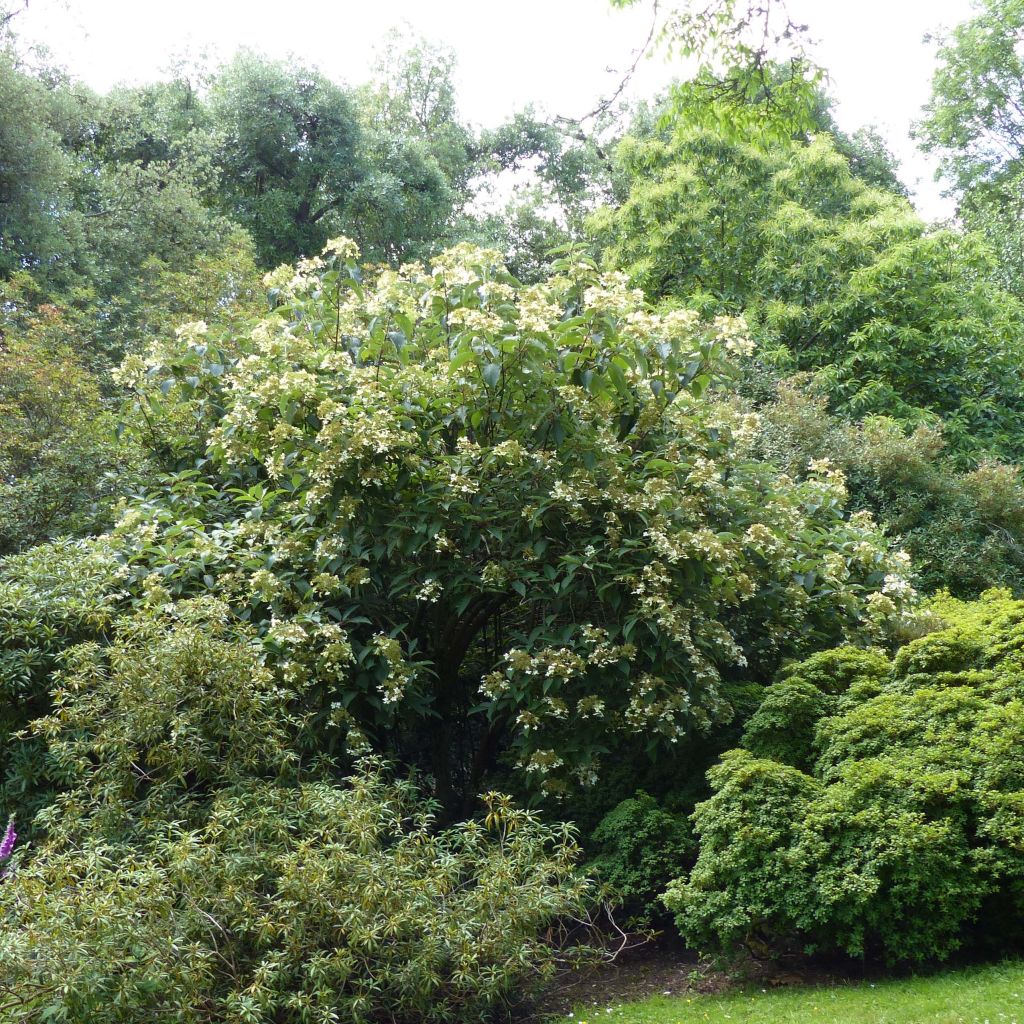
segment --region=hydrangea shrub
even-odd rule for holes
[[[217,336],[200,322],[123,364],[119,378],[134,391],[143,431],[175,439],[184,470],[128,510],[117,527],[126,590],[141,600],[212,594],[254,626],[284,682],[309,681],[303,697],[309,746],[330,753],[382,750],[429,769],[445,802],[473,793],[502,759],[548,794],[595,782],[612,737],[642,737],[652,754],[731,716],[722,678],[772,670],[782,658],[879,631],[910,593],[905,558],[889,549],[868,516],[846,514],[843,478],[824,460],[799,484],[751,458],[749,451],[758,422],[733,399],[731,378],[752,347],[740,318],[704,322],[689,309],[654,310],[616,273],[602,273],[585,260],[565,259],[544,283],[523,287],[506,272],[497,253],[462,245],[425,265],[359,269],[354,244],[338,238],[320,256],[267,275],[271,308],[246,335]]]

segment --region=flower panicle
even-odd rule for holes
[[[2,838],[0,838],[0,861],[7,859],[13,851],[18,835],[15,829],[15,820],[13,815],[9,820],[5,831]]]

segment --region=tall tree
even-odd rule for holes
[[[222,138],[217,160],[222,176],[218,197],[222,208],[253,235],[260,260],[267,266],[320,251],[328,237],[339,230],[345,209],[363,175],[360,151],[362,133],[356,108],[349,94],[315,69],[263,59],[250,52],[241,52],[215,75],[210,98],[213,121]]]
[[[8,274],[21,267],[46,271],[52,269],[67,254],[68,244],[61,218],[65,201],[66,184],[70,169],[68,156],[62,148],[60,135],[53,126],[48,91],[45,85],[22,71],[13,52],[0,53],[0,274]]]
[[[766,347],[787,368],[821,371],[837,406],[853,417],[879,412],[912,424],[943,417],[952,448],[967,460],[989,452],[1016,460],[1024,451],[1024,434],[1018,425],[1024,402],[1017,368],[1024,357],[1021,330],[1024,313],[1015,298],[991,283],[993,260],[982,238],[949,231],[930,233],[903,197],[861,182],[828,138],[757,146],[701,129],[682,129],[674,138],[624,143],[619,155],[634,181],[623,206],[594,218],[594,229],[608,241],[607,261],[626,268],[650,295],[684,301],[714,313],[745,310]]]
[[[941,38],[930,101],[917,131],[924,150],[939,155],[941,170],[959,201],[958,214],[968,226],[983,233],[1000,255],[999,271],[1003,284],[1024,295],[1024,131],[1024,2],[1020,0],[977,0],[975,16]]]
[[[375,67],[375,78],[355,93],[363,134],[364,175],[349,205],[346,218],[347,230],[369,256],[396,262],[437,252],[453,234],[457,218],[473,195],[470,185],[478,157],[476,138],[458,116],[453,77],[456,59],[452,50],[395,31],[387,39]]]

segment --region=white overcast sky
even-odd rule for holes
[[[646,33],[649,3],[627,11],[612,10],[607,0],[357,0],[33,0],[16,25],[22,39],[45,42],[57,58],[91,86],[102,91],[119,82],[142,82],[158,77],[174,55],[206,50],[224,58],[243,45],[279,58],[294,55],[339,81],[354,85],[368,78],[376,47],[391,27],[405,23],[419,34],[452,47],[457,54],[461,112],[476,125],[492,125],[529,103],[554,114],[578,115],[587,112],[616,79],[613,70],[627,66]],[[933,178],[933,165],[918,153],[908,133],[928,95],[935,50],[922,37],[941,26],[952,26],[971,14],[969,0],[787,0],[793,20],[809,23],[817,58],[830,71],[840,125],[849,130],[868,123],[877,126],[902,161],[902,173],[925,217],[942,217],[951,211]],[[674,76],[673,67],[657,56],[641,65],[630,95],[650,95]]]

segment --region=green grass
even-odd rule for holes
[[[729,1024],[935,1024],[1024,1024],[1024,963],[1007,963],[996,966],[963,970],[926,977],[829,987],[744,992],[721,996],[657,997],[638,1003],[578,1010],[572,1017],[572,1024]]]

